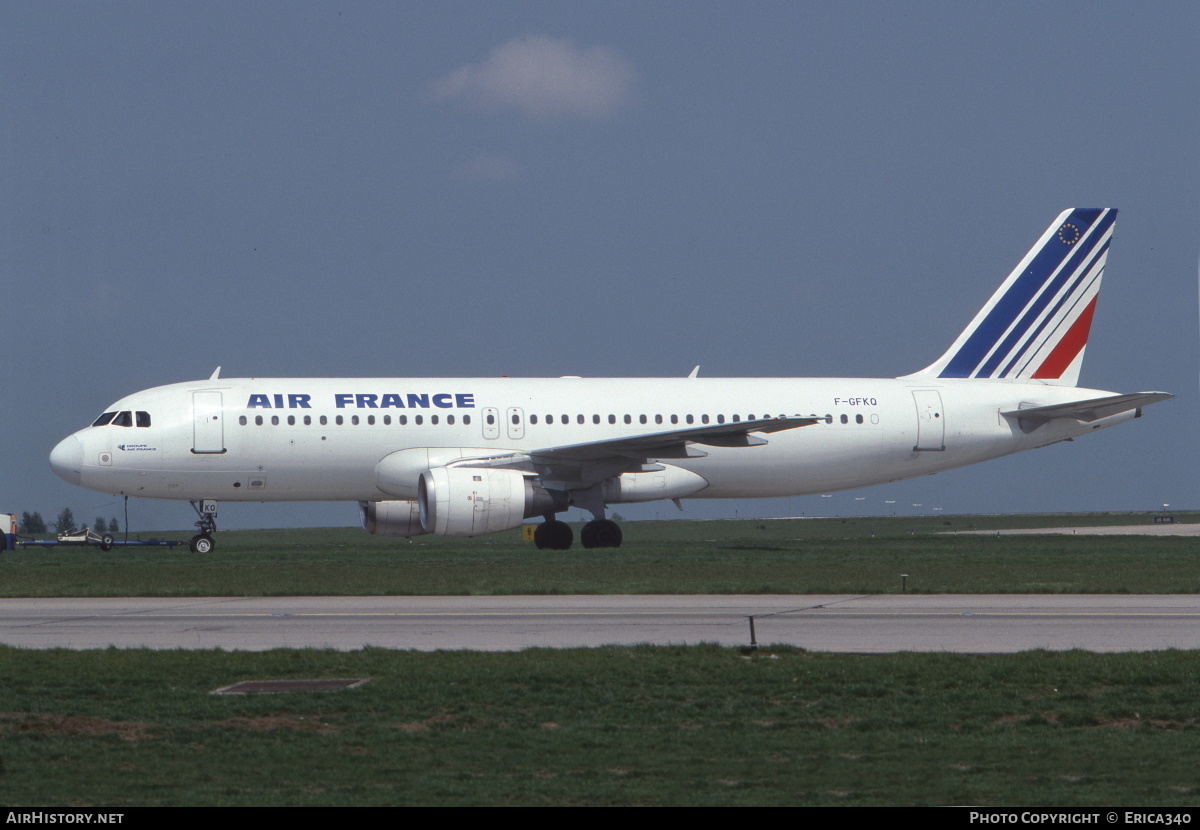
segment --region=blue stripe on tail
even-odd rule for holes
[[[978,375],[990,376],[1020,340],[1061,287],[1096,250],[1116,217],[1116,212],[1102,209],[1075,209],[1039,249],[1018,279],[1013,283],[949,361],[938,376],[944,378],[966,378]],[[1003,345],[988,358],[993,346],[1017,323]]]

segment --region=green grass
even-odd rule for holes
[[[1094,524],[1149,524],[1152,514],[1095,514],[1064,516],[1001,516],[625,523],[625,545],[619,549],[539,551],[513,531],[478,539],[378,539],[353,528],[219,532],[217,551],[204,557],[180,548],[118,548],[106,554],[95,548],[21,549],[0,554],[0,596],[427,595],[677,593],[874,593],[899,591],[902,572],[909,591],[941,593],[1200,593],[1200,539],[1183,537],[1111,536],[979,536],[955,534],[954,530]],[[1179,521],[1197,521],[1196,514],[1178,514]]]
[[[1075,652],[982,657],[947,655],[833,656],[786,649],[759,652],[703,647],[527,651],[515,654],[289,651],[254,653],[118,651],[29,651],[1,648],[3,704],[0,710],[0,803],[36,807],[173,805],[899,805],[1187,806],[1196,804],[1200,749],[1195,702],[1200,693],[1200,654],[1192,652],[1104,655]],[[216,697],[209,692],[240,679],[371,677],[364,688],[336,692]]]
[[[872,805],[933,804],[1184,807],[1196,803],[1200,737],[1194,704],[1200,691],[1200,651],[1129,654],[1045,653],[999,656],[931,654],[825,655],[784,648],[754,653],[703,646],[687,648],[638,647],[508,653],[282,650],[263,653],[25,650],[0,647],[0,803],[36,807],[167,805]],[[221,532],[216,553],[199,557],[182,548],[22,550],[0,554],[0,596],[35,596],[781,592],[862,593],[899,590],[899,573],[909,573],[908,589],[931,592],[1198,592],[1197,541],[1188,538],[969,536],[944,532],[974,527],[1149,523],[1149,514],[1125,515],[629,523],[621,550],[539,552],[512,532],[485,539],[378,540],[354,529]],[[209,693],[241,679],[371,677],[367,687],[339,692],[227,697]]]

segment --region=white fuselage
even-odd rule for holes
[[[158,387],[123,398],[107,411],[144,413],[148,426],[107,424],[80,430],[56,446],[51,462],[59,474],[87,488],[112,494],[164,499],[246,501],[374,501],[416,497],[417,479],[390,480],[381,490],[381,461],[401,450],[429,450],[415,471],[462,457],[524,453],[698,426],[771,417],[818,416],[818,423],[763,435],[759,446],[696,446],[695,457],[657,458],[671,469],[689,470],[692,484],[665,489],[660,497],[739,498],[794,496],[860,487],[941,471],[1053,443],[1131,419],[1132,411],[1088,423],[1058,418],[1026,432],[1001,412],[1109,395],[1102,391],[1027,382],[848,378],[816,379],[468,379],[442,379],[215,379]],[[628,498],[610,492],[608,503],[647,499],[630,488]]]

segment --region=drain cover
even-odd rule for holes
[[[349,679],[312,679],[290,680],[266,680],[244,681],[215,690],[213,694],[239,694],[301,692],[322,692],[362,686],[369,682],[371,678],[351,678]]]

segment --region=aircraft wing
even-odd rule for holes
[[[1059,418],[1068,418],[1088,423],[1175,397],[1169,393],[1155,392],[1144,392],[1111,396],[1080,401],[1014,410],[1001,412],[1004,416],[1017,418],[1022,421],[1041,424]]]
[[[467,458],[454,462],[452,466],[513,468],[518,469],[575,467],[603,462],[614,469],[613,474],[638,465],[646,458],[677,458],[702,457],[708,454],[694,446],[746,447],[765,445],[768,440],[752,433],[772,433],[816,424],[825,419],[814,415],[768,418],[684,428],[535,450],[524,453],[478,458]]]
[[[816,416],[767,418],[721,424],[714,424],[604,440],[544,449],[531,452],[532,456],[563,461],[591,461],[615,457],[696,457],[706,454],[701,451],[688,452],[690,444],[726,447],[755,446],[767,444],[767,440],[749,433],[772,433],[815,424],[824,419]]]

